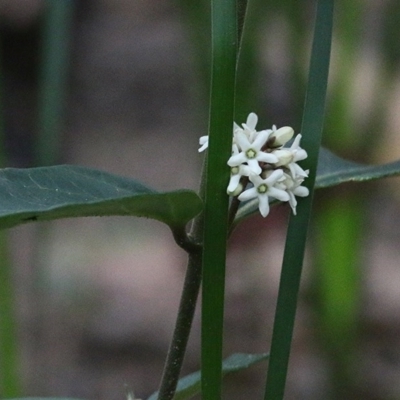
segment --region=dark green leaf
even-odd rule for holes
[[[11,227],[31,221],[40,221],[71,217],[98,216],[134,216],[152,218],[168,224],[171,228],[180,227],[184,225],[202,210],[202,202],[194,191],[184,190],[163,193],[157,192],[136,181],[97,170],[75,166],[63,165],[59,166],[25,169],[19,169],[7,168],[0,171],[0,225],[2,229]]]
[[[316,184],[316,188],[323,188],[337,185],[341,183],[353,181],[357,182],[366,181],[393,176],[400,174],[400,160],[382,165],[365,165],[342,159],[326,149],[321,149],[317,173]]]
[[[253,365],[268,358],[268,354],[252,354],[236,353],[224,360],[222,366],[222,374],[225,375],[229,373],[236,372],[248,368]],[[181,400],[188,399],[201,392],[201,372],[197,371],[179,380],[176,393],[173,400]],[[158,392],[151,395],[147,400],[157,400]]]
[[[348,182],[359,182],[373,180],[393,176],[400,175],[400,160],[382,165],[367,165],[357,163],[340,158],[327,149],[320,148],[319,159],[315,187],[316,189],[334,186]],[[237,214],[235,223],[257,212],[258,208],[257,200],[252,200],[241,205]]]

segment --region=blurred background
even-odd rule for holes
[[[208,1],[162,0],[0,0],[0,83],[1,165],[21,168],[66,163],[92,167],[134,178],[158,190],[197,189],[203,156],[197,153],[198,137],[206,134],[210,46],[209,7]],[[34,396],[59,396],[112,400],[125,398],[125,384],[133,389],[137,397],[146,398],[157,388],[175,320],[185,268],[185,255],[174,243],[168,228],[154,221],[130,218],[85,218],[23,226],[2,233],[0,248],[0,391],[1,397]],[[399,179],[348,185],[317,192],[286,393],[287,400],[340,399],[386,400],[400,398],[400,346]],[[400,158],[400,44],[400,4],[395,0],[337,0],[324,145],[342,156],[359,162],[384,163]],[[291,125],[297,133],[300,129],[312,31],[314,0],[269,2],[250,0],[238,73],[236,123],[244,122],[249,111],[258,113],[261,127]],[[268,352],[288,213],[287,206],[277,206],[266,220],[256,216],[243,223],[233,234],[228,257],[226,308],[226,352]],[[259,365],[226,380],[225,398],[262,398],[266,365]],[[196,316],[183,374],[195,371],[199,366],[199,320]]]

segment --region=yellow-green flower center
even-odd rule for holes
[[[248,159],[252,159],[256,157],[257,156],[257,152],[256,151],[252,149],[248,149],[246,152],[246,156]]]
[[[268,190],[268,186],[266,184],[262,184],[258,186],[257,189],[258,193],[263,194],[265,194]]]

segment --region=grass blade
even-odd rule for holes
[[[204,223],[203,279],[202,302],[202,391],[204,400],[221,399],[222,359],[225,271],[227,235],[228,229],[228,209],[229,199],[226,193],[226,189],[229,179],[229,169],[226,164],[231,153],[233,117],[234,111],[235,77],[237,41],[236,0],[213,0],[212,5],[212,70],[208,157],[206,173]]]
[[[333,0],[319,0],[318,2],[308,84],[302,126],[303,139],[302,144],[308,153],[308,159],[303,162],[304,168],[311,171],[306,183],[310,190],[310,196],[300,200],[298,206],[298,216],[291,216],[286,242],[273,333],[265,396],[265,400],[276,400],[283,399],[295,317],[306,239],[312,204],[313,191],[316,175],[318,156],[322,133],[326,94],[330,56],[333,15]]]

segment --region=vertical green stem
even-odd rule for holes
[[[311,171],[306,183],[310,190],[310,196],[299,200],[298,209],[298,215],[290,218],[282,268],[273,332],[265,395],[265,400],[279,400],[283,399],[292,339],[303,260],[309,220],[311,212],[314,184],[323,124],[330,55],[333,14],[333,0],[319,0],[318,2],[307,92],[304,110],[302,128],[303,140],[302,144],[308,153],[308,159],[303,161],[303,166]]]
[[[42,61],[41,68],[39,101],[38,130],[38,136],[36,144],[36,165],[50,165],[56,163],[59,156],[59,148],[62,129],[63,112],[67,88],[67,77],[70,41],[71,38],[70,31],[72,21],[74,2],[70,0],[57,1],[51,0],[47,0],[47,11],[43,35]]]
[[[210,111],[208,160],[206,174],[204,222],[203,278],[202,301],[202,398],[206,400],[219,400],[221,396],[223,329],[225,273],[226,250],[228,226],[228,212],[229,198],[226,192],[229,176],[229,169],[226,164],[231,154],[233,118],[234,113],[235,75],[237,47],[237,23],[236,0],[212,0],[212,69]]]

